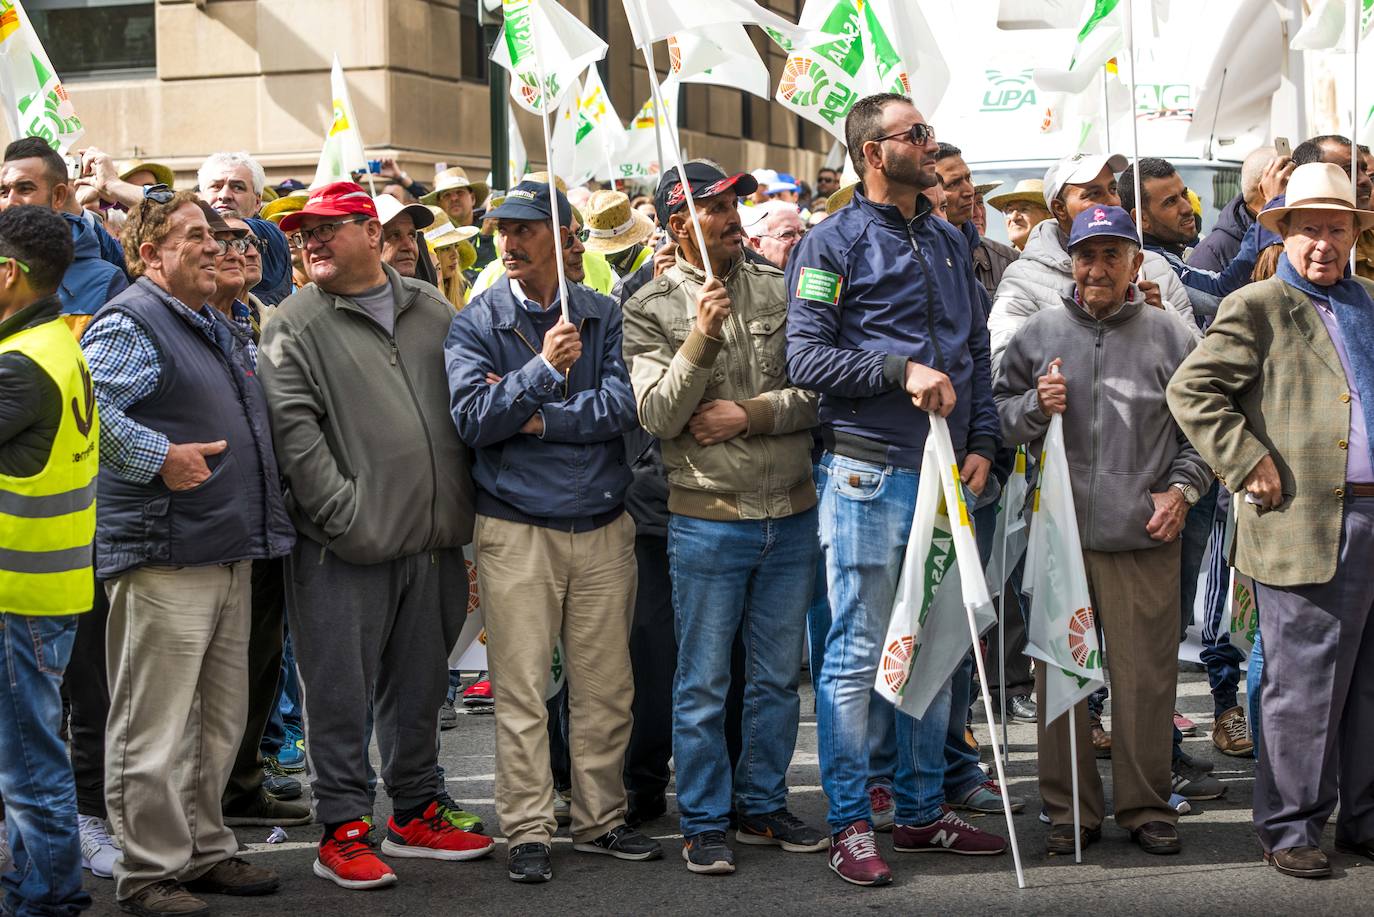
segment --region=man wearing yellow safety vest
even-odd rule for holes
[[[74,781],[59,727],[62,716],[61,683],[76,633],[78,616],[91,608],[93,593],[92,550],[95,526],[95,483],[99,460],[97,411],[88,368],[68,327],[59,318],[61,303],[56,291],[74,257],[70,231],[61,216],[39,206],[15,206],[0,213],[0,392],[0,576],[0,794],[6,801],[15,870],[0,877],[6,913],[77,914],[92,902],[82,886]]]

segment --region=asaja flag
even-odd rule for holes
[[[569,94],[558,114],[551,145],[555,173],[563,177],[570,186],[581,184],[592,178],[608,180],[620,176],[612,174],[616,161],[627,144],[625,130],[612,106],[597,69],[594,65],[590,68],[579,92]]]
[[[603,40],[553,0],[503,0],[504,24],[493,49],[491,60],[511,73],[511,97],[521,107],[535,114],[556,111],[568,91],[577,85],[579,75],[589,66],[604,57],[608,46]]]
[[[752,41],[742,26],[727,24],[704,30],[677,33],[668,37],[670,71],[679,82],[715,85],[744,90],[765,99],[770,98],[770,80],[768,71]]]
[[[41,138],[61,154],[68,152],[84,134],[84,128],[25,11],[20,0],[0,0],[0,94],[4,100],[4,111],[11,135],[15,139],[32,136]]]
[[[1101,653],[1096,633],[1094,613],[1090,599],[1063,440],[1063,415],[1053,415],[1044,443],[1030,532],[1025,573],[1026,590],[1032,594],[1027,653],[1044,663],[1046,690],[1043,722],[1050,723],[1104,684]]]
[[[805,32],[798,25],[763,7],[754,0],[624,0],[624,5],[635,46],[641,47],[686,31],[736,24],[754,24],[764,28],[777,42],[786,43],[801,40]]]
[[[367,160],[356,117],[350,99],[343,71],[336,53],[333,60],[331,75],[332,114],[312,188],[338,181],[351,181],[353,172],[366,172]]]
[[[922,462],[912,526],[874,687],[880,695],[906,713],[919,719],[973,646],[965,608],[973,605],[979,633],[996,623],[987,589],[945,419],[933,415]]]
[[[1359,33],[1361,40],[1368,36],[1374,20],[1374,0],[1318,0],[1290,42],[1291,49],[1304,51],[1333,49],[1342,46],[1349,48],[1353,42],[1349,34],[1350,12],[1349,2],[1359,3]]]
[[[656,114],[656,108],[652,97],[643,105],[626,130],[626,146],[617,160],[617,178],[625,180],[640,179],[652,179],[656,181],[662,170],[658,157],[658,144],[656,140],[656,131],[662,131],[665,149],[670,148],[671,141],[667,131],[675,130],[678,105],[679,83],[670,77],[661,84],[661,95],[666,113]]]

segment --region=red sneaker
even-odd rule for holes
[[[947,809],[942,817],[929,825],[919,826],[896,824],[893,830],[894,850],[901,852],[945,852],[964,855],[997,855],[1005,852],[1007,843],[1003,838],[976,828]]]
[[[829,867],[844,880],[853,884],[865,886],[885,885],[891,883],[891,872],[877,849],[875,835],[867,821],[859,820],[831,837]]]
[[[414,819],[405,826],[399,826],[393,816],[388,822],[388,833],[381,845],[383,852],[393,856],[450,860],[472,860],[491,854],[495,841],[483,835],[463,831],[455,827],[447,820],[436,802],[432,802],[421,816]]]
[[[372,850],[366,843],[369,826],[365,821],[359,820],[341,825],[332,835],[322,838],[318,850],[318,857],[313,866],[313,874],[329,880],[346,889],[368,889],[395,885],[398,876]]]
[[[463,707],[470,709],[476,709],[485,712],[494,707],[494,698],[489,678],[483,677],[463,691]]]
[[[1198,724],[1182,714],[1178,711],[1174,711],[1173,716],[1173,723],[1182,735],[1191,737],[1197,735],[1199,731]]]
[[[895,807],[895,801],[891,789],[882,784],[872,784],[867,789],[873,821],[872,826],[875,831],[882,832],[890,832],[894,823]]]

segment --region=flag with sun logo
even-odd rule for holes
[[[20,0],[0,0],[0,93],[3,97],[5,114],[11,135],[15,139],[32,136],[41,138],[60,153],[66,154],[84,135],[84,128],[25,11]]]
[[[949,70],[918,5],[904,0],[807,0],[799,25],[810,33],[800,44],[783,45],[789,53],[775,97],[780,104],[815,123],[843,142],[845,118],[859,98],[878,92],[894,92],[909,96],[926,115],[933,113],[949,84]]]
[[[367,160],[356,116],[351,103],[345,78],[338,56],[334,55],[331,71],[331,90],[332,112],[315,177],[311,185],[312,189],[337,181],[351,181],[353,172],[367,172]]]
[[[1046,693],[1043,722],[1047,725],[1104,684],[1102,660],[1087,581],[1064,446],[1062,415],[1056,414],[1051,420],[1044,444],[1026,558],[1025,589],[1031,596],[1027,654],[1045,663]]]

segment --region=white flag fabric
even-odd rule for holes
[[[612,168],[627,144],[626,131],[613,107],[595,66],[588,68],[588,73],[579,92],[570,94],[558,114],[552,141],[552,151],[555,174],[563,177],[570,187],[581,184],[592,178],[608,180],[619,175],[612,175]]]
[[[1063,415],[1053,415],[1044,443],[1029,538],[1025,582],[1032,597],[1026,653],[1045,663],[1046,701],[1043,708],[1044,723],[1049,724],[1104,684],[1102,660],[1088,588],[1063,439]]]
[[[752,41],[742,26],[728,24],[697,32],[683,32],[672,35],[667,39],[671,72],[679,82],[715,85],[744,90],[765,99],[770,98],[770,80],[768,71]]]
[[[1227,594],[1228,608],[1228,635],[1231,643],[1245,658],[1249,657],[1259,626],[1254,580],[1231,566],[1229,570],[1229,578]],[[1229,562],[1232,556],[1238,513],[1244,495],[1234,494],[1229,504],[1221,551],[1224,558]]]
[[[656,130],[663,130],[662,143],[667,156],[671,147],[671,139],[668,135],[668,130],[675,130],[678,105],[679,83],[671,77],[661,84],[661,94],[666,114],[662,123],[658,122],[652,97],[644,103],[626,131],[626,145],[617,160],[617,178],[625,180],[650,179],[656,181],[662,170],[658,157],[658,144],[655,138]]]
[[[913,717],[923,717],[931,702],[972,648],[965,607],[972,605],[980,634],[995,623],[970,517],[945,419],[933,415],[921,468],[912,526],[874,687],[882,697]]]
[[[1271,119],[1275,94],[1279,92],[1283,81],[1282,68],[1273,63],[1284,58],[1283,32],[1277,9],[1271,0],[1241,0],[1216,47],[1217,53],[1198,86],[1194,106],[1195,113],[1185,136],[1186,141],[1205,141],[1213,135],[1221,137],[1235,136],[1268,125]]]
[[[1331,49],[1343,46],[1348,47],[1351,43],[1348,26],[1350,9],[1347,3],[1356,2],[1360,4],[1360,20],[1359,33],[1362,39],[1368,36],[1374,19],[1374,0],[1318,0],[1311,13],[1304,18],[1300,28],[1290,41],[1290,47],[1294,50],[1306,51]]]
[[[0,94],[3,98],[6,121],[13,139],[32,136],[41,138],[61,154],[67,153],[84,136],[84,128],[25,11],[20,0],[0,0]]]
[[[997,523],[986,577],[989,594],[999,597],[1004,591],[1006,582],[1025,551],[1029,536],[1029,525],[1026,520],[1024,510],[1029,487],[1026,477],[1027,463],[1026,446],[1021,446],[1016,449],[1013,470],[1002,490],[997,510]],[[1011,596],[1010,601],[1015,601],[1016,596]]]
[[[336,53],[333,60],[331,75],[332,118],[324,143],[316,174],[310,187],[315,188],[336,181],[352,181],[352,172],[367,172],[367,160],[357,121],[349,96],[343,71]]]
[[[577,86],[578,77],[587,67],[604,57],[608,47],[604,41],[554,0],[503,0],[504,24],[493,49],[491,60],[511,73],[511,97],[518,105],[534,114],[556,111],[571,88]],[[544,85],[540,85],[541,69]]]
[[[802,39],[804,32],[798,25],[752,0],[624,0],[624,5],[635,46],[641,47],[682,32],[730,24],[755,24],[765,29],[774,39],[784,43]]]

